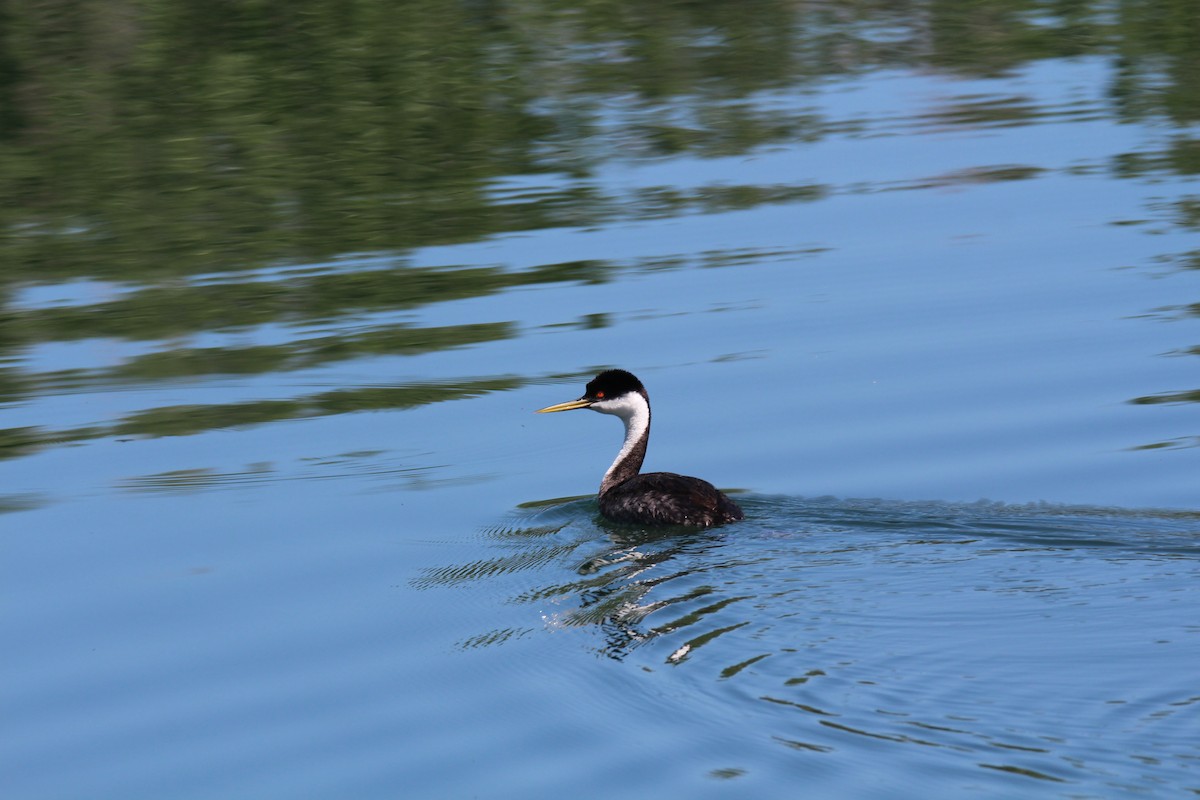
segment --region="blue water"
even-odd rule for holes
[[[514,175],[493,186],[496,204],[586,187],[607,211],[587,220],[471,241],[187,279],[196,284],[289,282],[305,276],[498,266],[507,274],[585,258],[596,262],[585,278],[533,280],[460,299],[142,341],[103,336],[30,344],[6,362],[29,376],[100,368],[185,346],[245,348],[404,326],[498,325],[508,334],[426,353],[398,351],[242,374],[217,372],[165,380],[69,381],[6,405],[4,427],[46,426],[64,438],[0,462],[3,730],[0,788],[8,798],[727,796],[782,797],[1119,797],[1200,794],[1200,554],[1195,403],[1143,401],[1194,389],[1200,275],[1179,265],[1197,241],[1178,208],[1199,190],[1195,174],[1161,168],[1126,176],[1115,166],[1132,153],[1152,162],[1192,129],[1160,119],[1120,120],[1107,95],[1114,62],[1095,57],[1038,61],[991,78],[963,79],[928,71],[873,71],[740,98],[753,107],[814,115],[829,132],[733,155],[641,157],[604,138],[631,113],[616,96],[593,132],[598,161],[586,175]],[[647,531],[604,523],[591,496],[620,439],[616,422],[588,413],[535,418],[533,409],[575,397],[597,368],[630,368],[647,384],[656,415],[647,468],[689,471],[734,492],[747,521],[712,531]],[[187,435],[69,434],[163,407],[309,398],[338,389],[470,384],[499,381],[444,402],[202,428]],[[714,197],[723,186],[819,188],[819,192],[735,210],[695,204],[648,213],[645,189]],[[83,280],[25,286],[9,299],[10,310],[99,304],[142,288]],[[954,108],[1015,98],[1036,112],[1016,120],[956,120]]]

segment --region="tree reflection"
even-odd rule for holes
[[[822,200],[840,188],[794,181],[765,184],[640,187],[623,192],[592,180],[611,162],[748,156],[765,146],[848,135],[864,122],[828,119],[802,102],[805,92],[834,77],[890,69],[931,69],[971,78],[1001,75],[1042,59],[1094,57],[1107,64],[1111,115],[1185,125],[1200,120],[1200,11],[1192,0],[1111,3],[1082,0],[751,2],[588,2],[442,3],[429,0],[331,2],[183,3],[176,0],[36,0],[0,8],[0,313],[0,397],[9,400],[86,383],[128,383],[219,374],[261,374],[367,355],[426,353],[520,335],[509,321],[421,328],[383,319],[366,331],[242,346],[198,344],[201,334],[337,321],[354,314],[396,312],[543,283],[610,280],[615,271],[697,264],[693,253],[631,265],[589,260],[531,266],[414,266],[406,257],[416,247],[479,241],[500,234]],[[156,409],[72,432],[9,428],[7,453],[105,433],[201,430],[198,420],[261,421],[357,406],[309,397],[186,411],[195,422],[182,424],[178,409]],[[954,96],[919,122],[952,127],[1031,125],[1073,109],[1042,109],[1022,96]],[[102,338],[155,344],[109,369],[36,371],[20,363],[39,344]],[[1124,180],[1200,173],[1198,140],[1181,133],[1157,152],[1139,151],[1114,158],[1113,175]],[[104,279],[120,296],[34,309],[21,304],[20,291],[30,285]],[[1038,166],[981,167],[930,181],[1021,180],[1038,175]],[[306,269],[263,279],[255,273],[299,264]],[[1184,253],[1177,262],[1193,268],[1196,253]]]

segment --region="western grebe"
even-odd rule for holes
[[[616,369],[602,372],[587,384],[584,395],[579,399],[539,409],[536,413],[558,412],[585,408],[619,417],[625,425],[625,441],[616,458],[603,477],[599,492],[599,505],[602,514],[613,521],[646,524],[679,524],[705,527],[742,519],[743,513],[739,506],[709,483],[697,478],[666,472],[638,474],[647,451],[651,414],[648,394],[640,381],[628,371]]]

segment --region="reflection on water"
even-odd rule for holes
[[[433,453],[410,453],[400,457],[388,451],[355,451],[324,457],[305,457],[292,464],[258,462],[245,465],[243,469],[227,470],[210,467],[195,467],[134,476],[122,479],[117,483],[118,487],[132,491],[157,493],[190,492],[224,489],[249,489],[266,484],[335,480],[347,480],[362,484],[384,481],[389,490],[401,489],[409,491],[473,483],[486,477],[466,475],[446,476],[446,464],[429,463],[436,457]]]
[[[555,283],[603,283],[625,273],[755,265],[820,253],[821,249],[763,250],[741,248],[669,257],[657,256],[623,262],[593,260],[547,265],[521,271],[493,267],[428,269],[408,267],[352,269],[327,275],[268,282],[229,280],[183,287],[138,289],[99,303],[15,307],[7,317],[25,329],[39,331],[43,341],[162,339],[164,346],[136,352],[107,367],[61,367],[69,353],[39,359],[37,349],[22,353],[22,368],[0,370],[0,381],[10,401],[219,376],[259,376],[314,369],[384,355],[415,356],[510,339],[523,333],[515,322],[505,321],[431,327],[400,324],[360,316],[478,297],[516,288]],[[0,457],[17,457],[43,447],[109,436],[189,435],[216,429],[363,410],[398,409],[515,388],[527,382],[509,375],[424,384],[340,389],[307,396],[214,404],[158,407],[137,411],[111,422],[67,430],[28,426],[0,430]],[[341,333],[307,337],[302,326],[342,318],[362,322]],[[193,347],[179,342],[215,334],[238,340],[236,345]],[[556,325],[596,330],[610,324],[607,314],[589,314],[585,319]],[[286,339],[272,344],[246,343],[257,334]],[[266,326],[288,324],[288,328],[271,333]],[[76,358],[96,361],[90,349]]]
[[[286,400],[262,400],[215,404],[166,406],[133,413],[110,424],[60,431],[31,428],[13,428],[0,430],[0,457],[19,457],[45,445],[62,444],[109,436],[180,436],[239,426],[262,424],[296,418],[385,409],[405,409],[442,401],[480,396],[489,392],[511,389],[524,384],[523,380],[515,378],[488,378],[476,380],[466,379],[438,384],[411,384],[404,386],[363,387],[328,391]]]
[[[1200,21],[1195,0],[914,2],[436,2],[432,0],[215,3],[38,0],[0,8],[0,516],[4,525],[6,719],[4,787],[12,797],[486,796],[502,784],[515,796],[547,797],[622,780],[646,795],[706,795],[716,785],[767,798],[800,784],[813,796],[1116,795],[1196,790],[1196,517],[1075,507],[801,500],[801,495],[1019,499],[1194,508],[1200,394],[1189,364],[1199,352]],[[530,505],[476,537],[476,528],[530,493],[572,495],[592,487],[611,450],[527,424],[541,383],[576,385],[606,365],[653,372],[661,417],[652,459],[752,490],[748,521],[714,531],[640,532],[603,523],[591,496]]]
[[[19,494],[13,495],[0,495],[0,514],[18,511],[24,511],[33,509],[38,507],[42,502],[41,498],[35,495],[25,494]]]
[[[580,632],[579,644],[650,674],[671,669],[689,688],[691,703],[720,719],[756,715],[755,729],[789,751],[862,756],[880,743],[929,749],[931,756],[908,756],[910,767],[928,758],[949,773],[963,766],[1071,786],[1085,797],[1116,790],[1189,785],[1190,768],[1200,753],[1194,734],[1200,707],[1190,667],[1200,650],[1191,592],[1200,575],[1200,515],[1077,507],[938,504],[742,497],[748,521],[709,531],[612,527],[597,517],[593,500],[583,500],[519,514],[511,525],[484,530],[479,543],[497,555],[424,570],[413,587],[458,593],[460,602],[504,594],[520,624],[479,632],[459,642],[460,648],[485,648],[571,630]]]
[[[645,20],[640,9],[614,15],[538,5],[539,13],[458,7],[423,21],[422,2],[397,15],[378,3],[361,3],[359,24],[340,26],[319,14],[294,20],[279,46],[245,47],[246,32],[276,21],[268,9],[242,9],[236,17],[167,6],[155,14],[86,12],[75,22],[88,32],[76,62],[51,46],[45,59],[29,59],[4,94],[4,169],[0,169],[0,253],[7,310],[0,323],[0,398],[10,402],[94,388],[221,376],[273,375],[383,355],[419,355],[513,340],[523,334],[519,321],[495,318],[442,326],[399,323],[394,316],[439,304],[554,284],[602,283],[643,271],[751,264],[830,251],[828,246],[722,251],[536,263],[520,269],[479,263],[418,266],[407,257],[417,247],[484,240],[505,233],[619,225],[819,202],[838,196],[1021,181],[1107,169],[1117,181],[1197,175],[1197,139],[1181,128],[1200,119],[1191,70],[1198,56],[1164,20],[1191,20],[1181,0],[1162,0],[1147,7],[994,3],[983,9],[901,3],[896,7],[668,4]],[[1132,122],[1165,118],[1182,129],[1134,151],[1061,163],[978,163],[921,177],[815,180],[811,169],[746,181],[740,169],[712,178],[611,180],[605,169],[686,159],[748,163],[770,149],[887,136],[1086,124],[1111,118]],[[112,435],[171,435],[373,407],[410,408],[409,398],[365,397],[337,395],[153,408],[69,430],[23,425],[3,429],[0,453],[13,458],[46,446]],[[973,84],[916,98],[912,105],[835,110],[814,94],[822,82],[855,71],[909,69],[930,65]],[[988,89],[978,81],[1056,58],[1112,58],[1104,77],[1111,91],[1093,95],[1023,92],[1018,84]],[[107,366],[40,364],[46,344],[98,340],[147,344]],[[1165,202],[1162,226],[1195,229],[1194,197]],[[270,326],[277,342],[212,346],[194,340],[233,332],[253,338]],[[1134,404],[1196,402],[1194,389],[1141,392]],[[12,12],[31,31],[46,21],[36,8]],[[1194,251],[1160,256],[1189,269]],[[313,50],[339,55],[331,64],[313,64]],[[410,55],[432,49],[455,56],[428,60]],[[1183,431],[1168,447],[1185,447],[1194,437]],[[363,315],[391,316],[360,330]],[[332,328],[315,337],[303,329],[314,324]],[[48,284],[61,290],[33,302]],[[1165,449],[1161,439],[1135,449]]]

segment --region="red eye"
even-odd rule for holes
[[[603,391],[601,391],[596,393],[596,398],[600,399],[604,398],[605,394]]]

